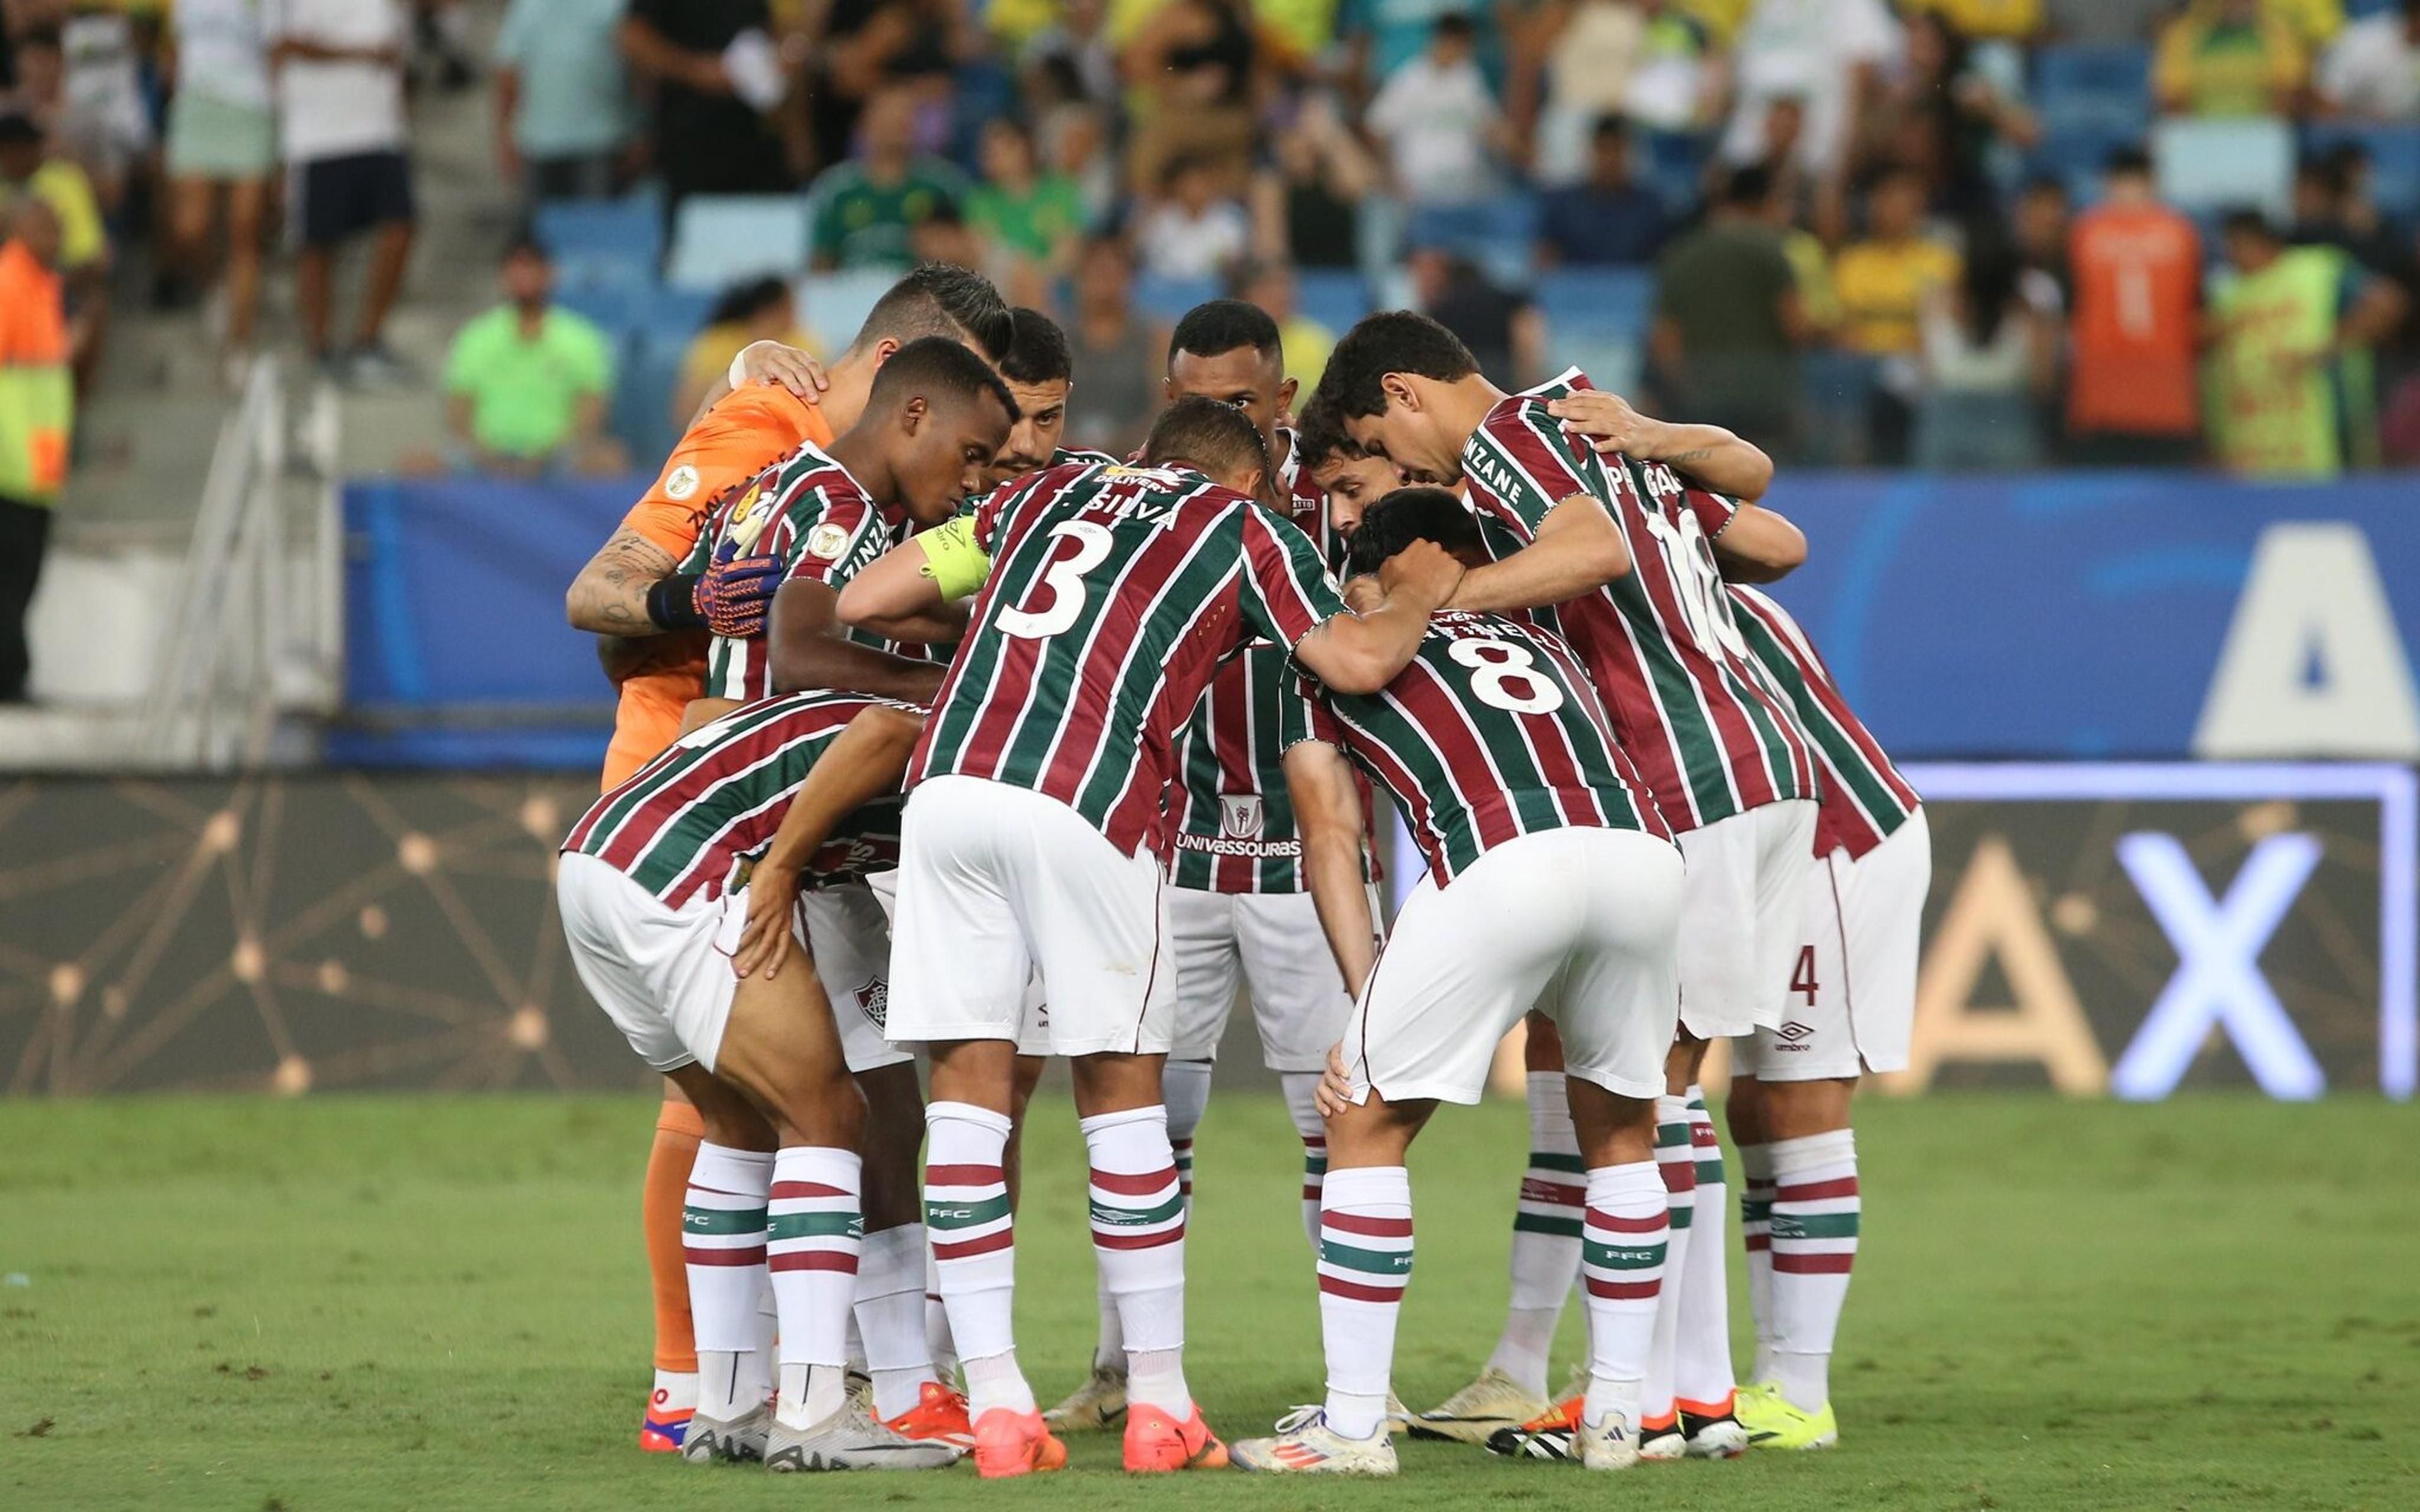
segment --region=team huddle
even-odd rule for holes
[[[568,597],[623,689],[606,792],[564,841],[558,901],[580,977],[668,1088],[648,1183],[659,1368],[642,1444],[779,1471],[942,1468],[968,1455],[986,1478],[1060,1469],[1067,1433],[1122,1428],[1125,1469],[1394,1474],[1398,1432],[1595,1469],[1835,1443],[1827,1368],[1860,1221],[1850,1095],[1860,1073],[1904,1067],[1930,847],[1918,799],[1850,710],[1801,627],[1756,588],[1799,564],[1805,538],[1758,500],[1772,466],[1727,430],[1649,420],[1577,374],[1506,394],[1441,325],[1404,311],[1364,318],[1299,406],[1269,316],[1234,300],[1198,306],[1171,339],[1165,410],[1130,460],[1058,446],[1072,371],[1058,328],[960,270],[928,266],[899,283],[829,371],[752,347]],[[1321,1311],[1326,1396],[1232,1446],[1207,1424],[1185,1379],[1186,1242],[1196,1132],[1239,990],[1303,1144],[1302,1215]],[[1525,1020],[1530,1134],[1502,1337],[1469,1386],[1415,1413],[1390,1389],[1397,1321],[1416,1250],[1406,1152],[1439,1103],[1478,1103],[1502,1039]],[[1020,1363],[1012,1316],[1019,1216],[1016,1165],[1026,1104],[1047,1057],[1066,1058],[1086,1148],[1101,1335],[1084,1384],[1046,1412]],[[1714,1040],[1731,1041],[1730,1127],[1759,1349],[1743,1381],[1728,1345],[1726,1164],[1699,1082]],[[1387,928],[1373,815],[1384,796],[1427,868]],[[1586,1310],[1586,1357],[1550,1391],[1551,1341],[1575,1287]]]

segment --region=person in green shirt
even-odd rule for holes
[[[965,196],[965,178],[950,162],[917,151],[916,98],[905,88],[892,86],[870,98],[861,116],[862,158],[834,165],[817,177],[809,190],[814,208],[811,255],[817,270],[879,270],[905,272],[914,265],[912,239],[915,227],[944,207],[958,204]]]
[[[981,159],[985,180],[968,195],[967,220],[981,238],[1014,259],[1020,274],[1054,281],[1069,270],[1087,219],[1081,191],[1070,177],[1041,171],[1032,130],[1021,120],[1003,116],[986,122],[982,135]]]
[[[2260,210],[2241,209],[2226,216],[2222,232],[2230,270],[2213,282],[2206,334],[2210,344],[2206,375],[2211,430],[2219,458],[2229,471],[2253,476],[2332,478],[2346,466],[2346,427],[2375,427],[2368,349],[2400,324],[2409,299],[2391,281],[2372,276],[2340,249],[2328,245],[2288,246]]]
[[[474,317],[457,333],[444,367],[448,432],[457,470],[528,477],[553,471],[613,471],[625,465],[618,445],[601,432],[614,379],[608,339],[590,320],[551,303],[552,267],[540,245],[524,238],[507,247],[500,274],[506,301]]]

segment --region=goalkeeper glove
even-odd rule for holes
[[[720,637],[744,640],[763,633],[771,597],[780,586],[784,567],[777,556],[738,556],[737,543],[726,541],[705,574],[673,574],[656,583],[646,597],[650,620],[666,629],[704,627]]]

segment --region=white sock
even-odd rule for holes
[[[1656,1165],[1666,1191],[1670,1233],[1666,1258],[1666,1274],[1676,1277],[1683,1273],[1694,1219],[1696,1166],[1686,1099],[1668,1095],[1657,1099],[1655,1135]],[[1680,1288],[1672,1284],[1660,1291],[1653,1335],[1641,1399],[1639,1425],[1664,1426],[1675,1420],[1675,1374]]]
[[[928,1236],[923,1257],[924,1290],[923,1301],[923,1322],[927,1347],[937,1379],[947,1384],[958,1375],[958,1360],[945,1305],[940,1295],[938,1263],[932,1256]]]
[[[863,1237],[855,1301],[856,1326],[863,1342],[865,1365],[873,1382],[876,1414],[886,1421],[916,1408],[923,1383],[935,1380],[925,1329],[923,1291],[926,1247],[923,1224],[908,1223]]]
[[[1321,1203],[1327,1156],[1325,1122],[1316,1107],[1315,1097],[1320,1072],[1280,1072],[1280,1077],[1282,1094],[1290,1116],[1304,1147],[1304,1174],[1300,1199],[1305,1235],[1315,1258],[1319,1246]]]
[[[1690,1242],[1683,1257],[1686,1266],[1673,1277],[1681,1288],[1675,1354],[1676,1402],[1681,1412],[1699,1416],[1718,1416],[1731,1412],[1736,1382],[1730,1350],[1726,1238],[1727,1189],[1721,1149],[1699,1087],[1688,1088],[1688,1111],[1697,1163],[1697,1196]]]
[[[967,1373],[970,1412],[977,1416],[996,1406],[1032,1412],[1036,1401],[1016,1361],[1013,1319],[1015,1281],[1014,1226],[1001,1161],[1011,1127],[1007,1116],[963,1103],[935,1102],[927,1106],[926,1227],[950,1329]]]
[[[775,1159],[771,1152],[744,1150],[702,1141],[697,1149],[685,1199],[684,1245],[691,1312],[699,1359],[697,1411],[706,1417],[727,1421],[763,1405],[770,1381],[771,1361],[759,1350],[756,1321],[758,1296],[767,1285],[767,1200]]]
[[[767,1254],[780,1321],[781,1390],[776,1406],[776,1419],[793,1427],[809,1427],[838,1409],[848,1352],[847,1342],[861,1245],[861,1161],[856,1151],[822,1147],[786,1147],[776,1153],[769,1195]]]
[[[1669,1237],[1666,1188],[1653,1162],[1642,1161],[1595,1168],[1588,1171],[1582,1272],[1590,1318],[1590,1381],[1582,1412],[1588,1422],[1603,1422],[1609,1412],[1621,1412],[1635,1429],[1652,1337]]]
[[[1193,1189],[1194,1137],[1207,1107],[1215,1065],[1214,1061],[1170,1059],[1163,1068],[1163,1104],[1166,1108],[1167,1131],[1178,1174],[1181,1194],[1189,1204]]]
[[[1488,1362],[1538,1398],[1546,1396],[1550,1350],[1565,1302],[1579,1273],[1585,1175],[1569,1110],[1566,1074],[1559,1072],[1533,1072],[1526,1078],[1531,1147],[1515,1216],[1510,1255],[1511,1296],[1505,1326]]]
[[[1330,1172],[1325,1185],[1321,1254],[1318,1265],[1322,1326],[1326,1369],[1326,1420],[1332,1429],[1350,1438],[1367,1438],[1378,1432],[1385,1418],[1399,1314],[1413,1262],[1413,1203],[1405,1166],[1351,1168]]]
[[[1812,1412],[1828,1401],[1828,1365],[1858,1243],[1861,1206],[1853,1131],[1844,1129],[1769,1144],[1775,1192],[1771,1211],[1771,1280],[1774,1320],[1772,1378],[1792,1404]]]
[[[1769,1233],[1773,1186],[1769,1144],[1738,1145],[1737,1154],[1743,1180],[1739,1208],[1756,1344],[1751,1380],[1760,1382],[1771,1380],[1773,1326],[1772,1276]]]
[[[1154,1406],[1183,1421],[1194,1408],[1183,1371],[1186,1211],[1168,1133],[1166,1108],[1154,1106],[1089,1117],[1078,1123],[1088,1149],[1091,1223],[1100,1280],[1116,1304],[1129,1364],[1128,1403]]]

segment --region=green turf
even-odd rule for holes
[[[747,1470],[703,1471],[634,1452],[649,1319],[633,1207],[652,1110],[642,1101],[555,1098],[0,1103],[0,1506],[18,1508],[743,1507],[872,1504],[1363,1507],[1500,1504],[1557,1507],[2408,1507],[2420,1504],[2420,1272],[2412,1111],[2351,1098],[2302,1108],[2212,1097],[2148,1108],[1975,1096],[1864,1107],[1866,1229],[1837,1378],[1845,1443],[1829,1455],[1645,1467],[1615,1482],[1447,1446],[1411,1445],[1396,1483],[1288,1482],[1219,1473],[1149,1483],[1117,1474],[1112,1441],[1078,1440],[1075,1474],[991,1487],[970,1473],[777,1480]],[[1295,1149],[1274,1100],[1222,1097],[1203,1131],[1192,1243],[1191,1376],[1215,1423],[1232,1436],[1256,1431],[1320,1381],[1315,1314],[1294,1199]],[[1503,1301],[1503,1241],[1525,1139],[1517,1105],[1444,1113],[1414,1157],[1420,1230],[1397,1382],[1417,1406],[1459,1384],[1489,1346]],[[1058,1103],[1041,1119],[1019,1247],[1024,1359],[1046,1396],[1069,1385],[1087,1359],[1094,1313],[1072,1120]]]

